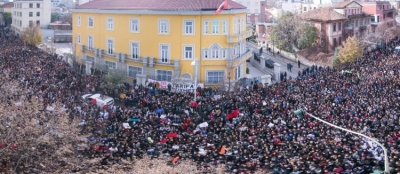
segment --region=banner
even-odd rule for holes
[[[174,84],[170,82],[166,81],[158,81],[150,79],[148,79],[148,82],[154,83],[158,82],[160,84],[160,88],[163,89],[168,89],[168,85],[170,85],[172,90],[172,91],[179,92],[194,92],[198,86],[199,87],[204,88],[204,84],[200,83],[199,83],[196,87],[194,83],[176,83]]]

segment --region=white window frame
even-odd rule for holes
[[[203,24],[203,34],[209,34],[210,33],[209,28],[209,21],[204,21]]]
[[[107,25],[106,29],[109,30],[114,30],[114,18],[112,17],[107,17],[106,20],[106,25]]]
[[[228,55],[227,54],[227,50],[226,49],[222,49],[221,54],[222,54],[221,57],[222,58],[226,59]]]
[[[158,23],[159,31],[158,29],[159,34],[167,35],[171,32],[169,32],[170,28],[169,25],[170,27],[170,23],[169,19],[159,19]]]
[[[107,51],[106,49],[106,54],[110,55],[114,55],[115,53],[115,43],[113,38],[106,38],[106,47]],[[111,42],[111,43],[109,42],[110,40]]]
[[[77,44],[81,44],[81,35],[79,34],[77,34],[76,42]]]
[[[87,24],[88,28],[94,28],[94,17],[90,16],[88,16],[87,20]],[[92,26],[90,26],[90,19],[92,22]]]
[[[214,59],[219,59],[220,57],[219,52],[220,54],[220,48],[219,48],[216,46],[215,46],[210,49],[211,53],[211,58]]]
[[[159,44],[159,62],[162,63],[169,63],[170,59],[170,58],[171,51],[170,44]],[[163,47],[167,47],[167,51],[164,50]]]
[[[238,33],[236,25],[237,25],[237,19],[236,18],[232,19],[235,21],[233,23],[234,27],[233,25],[234,33]]]
[[[130,58],[134,59],[138,59],[140,56],[140,42],[136,41],[130,41],[130,50],[131,56]],[[135,49],[133,45],[133,44],[137,44],[137,48]]]
[[[173,76],[173,71],[169,70],[165,70],[157,69],[155,71],[156,76],[156,80],[159,81],[171,81]],[[171,76],[170,80],[167,75],[166,78],[159,78],[158,79],[159,71],[170,72],[171,72]]]
[[[81,16],[77,16],[77,26],[81,26]]]
[[[109,71],[110,69],[113,70],[117,69],[117,63],[115,62],[104,60],[104,64],[107,68]]]
[[[130,21],[130,32],[135,33],[139,33],[140,31],[140,19],[136,18],[131,18]],[[134,25],[136,25],[136,30],[134,26]],[[133,23],[135,22],[136,24]]]
[[[227,34],[227,20],[223,20],[222,23],[222,32],[223,34]]]
[[[220,25],[218,24],[220,24],[219,21],[215,20],[213,20],[212,23],[212,34],[219,34]]]
[[[194,24],[195,26],[195,21],[193,20],[184,20],[183,23],[184,28],[183,31],[184,35],[193,35],[195,34],[194,29],[195,29]],[[193,24],[191,25],[187,25],[187,22],[191,22]]]
[[[88,35],[87,38],[87,46],[88,50],[93,50],[94,48],[94,36],[92,35]]]
[[[96,61],[95,57],[87,55],[85,57],[85,61],[89,61],[93,63],[93,65]],[[89,59],[90,57],[90,61]]]
[[[206,70],[205,74],[206,78],[206,83],[209,84],[216,84],[223,83],[225,79],[226,73],[224,70]],[[223,75],[222,80],[214,83],[210,82],[209,77],[209,73],[210,73],[212,72],[216,72],[221,73],[222,71]],[[219,78],[218,76],[217,78]]]
[[[130,65],[127,65],[127,76],[129,77],[136,78],[136,75],[139,74],[143,74],[143,67],[134,66]],[[133,68],[135,70],[130,71],[132,70],[129,68]],[[134,72],[132,74],[130,72]],[[133,74],[134,73],[136,72],[136,74]]]
[[[195,50],[194,48],[195,46],[193,45],[183,45],[183,59],[194,59],[195,55],[194,57]],[[185,50],[187,49],[185,48],[191,48],[192,50],[190,52]]]

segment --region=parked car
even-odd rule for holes
[[[275,62],[271,59],[266,59],[265,62],[265,66],[269,68],[274,68],[274,64]]]
[[[395,52],[399,53],[400,51],[400,46],[396,46],[398,47],[395,47]]]
[[[114,99],[111,97],[99,94],[86,94],[82,96],[82,99],[87,102],[92,103],[93,99],[95,99],[96,103],[95,103],[98,107],[102,107],[106,105],[109,107],[113,106],[114,104]]]

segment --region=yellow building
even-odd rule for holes
[[[245,76],[246,72],[246,60],[252,56],[246,45],[246,38],[253,34],[251,30],[246,29],[246,7],[230,0],[228,7],[218,15],[213,14],[223,0],[111,0],[96,0],[80,5],[73,10],[73,41],[76,45],[76,55],[86,61],[87,66],[102,67],[124,71],[128,77],[135,78],[144,77],[159,81],[173,81],[177,79],[193,79],[196,74],[199,81],[205,85],[219,85],[227,82],[229,78],[233,81]],[[196,59],[196,68],[190,64]]]
[[[0,7],[0,12],[3,13],[11,13],[11,8],[15,7],[14,6],[14,3],[13,2],[9,2],[7,3],[1,4]]]

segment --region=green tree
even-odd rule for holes
[[[12,17],[11,13],[6,12],[4,13],[3,14],[3,21],[4,21],[6,26],[11,25],[12,21]]]
[[[349,37],[344,43],[343,41],[343,47],[339,49],[339,50],[337,58],[340,63],[354,62],[357,58],[360,58],[363,54],[363,48],[360,43],[358,39],[354,36],[353,37]]]
[[[39,26],[32,26],[27,28],[26,28],[22,31],[21,36],[22,40],[28,44],[33,45],[40,45],[38,44],[42,43],[42,34],[41,34]]]
[[[292,13],[288,12],[279,18],[277,25],[273,26],[270,33],[270,41],[273,41],[275,46],[280,49],[291,52],[295,51],[294,50],[294,46],[300,49],[311,47],[315,43],[318,38],[318,30],[314,25],[310,23],[306,23],[299,19]]]
[[[104,82],[105,81],[104,87],[108,89],[115,89],[118,85],[122,84],[127,81],[127,77],[125,72],[124,71],[116,70],[108,70],[107,74],[105,76]]]
[[[59,20],[60,15],[57,13],[51,13],[51,22],[54,22]]]

